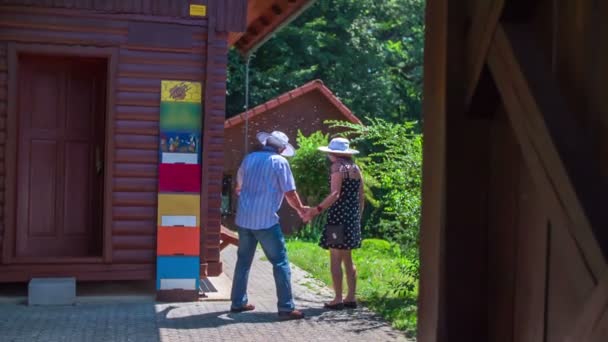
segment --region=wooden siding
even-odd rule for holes
[[[6,42],[0,42],[0,255],[2,255],[2,250],[5,227],[5,203],[6,199],[5,194],[6,184],[5,160],[6,150],[5,152],[7,130],[8,88],[8,69],[7,46]]]
[[[111,264],[93,265],[87,270],[77,265],[0,265],[0,281],[22,281],[36,275],[50,275],[73,274],[72,269],[82,280],[107,279],[152,279],[154,271],[156,240],[156,214],[160,81],[166,79],[197,81],[205,83],[207,50],[207,20],[168,20],[150,16],[135,19],[125,16],[94,14],[77,10],[61,10],[64,15],[56,16],[39,9],[0,6],[0,209],[4,203],[4,188],[8,181],[4,176],[4,164],[6,132],[7,98],[7,43],[59,45],[81,45],[114,48],[117,56],[115,78],[111,80],[113,92],[110,96],[113,100],[112,149],[109,153],[113,161],[111,182],[105,186],[111,191],[111,206],[106,217],[111,219],[111,246],[105,250],[110,253],[105,260]],[[212,114],[206,117],[205,133],[206,151],[205,169],[206,181],[211,185],[204,190],[210,192],[203,226],[213,230],[207,233],[205,247],[213,252],[202,251],[208,262],[219,262],[219,200],[214,192],[221,181],[221,149],[224,117],[222,104],[225,84],[226,38],[220,34],[213,42],[215,48],[212,52],[214,85],[207,97],[214,105],[205,107]],[[158,47],[151,43],[129,40],[129,28],[135,22],[148,27],[151,32],[159,25],[172,25],[182,29],[182,34],[190,35],[191,46]],[[5,210],[0,210],[0,233],[5,225]],[[217,218],[212,214],[218,212]]]
[[[90,12],[118,14],[129,14],[148,17],[152,16],[161,17],[178,18],[196,21],[202,19],[190,17],[189,8],[190,4],[203,4],[208,6],[207,14],[217,19],[216,30],[220,32],[244,32],[247,28],[247,0],[129,0],[0,0],[0,6],[31,6],[35,10],[44,11],[50,9],[75,9]],[[270,30],[264,34],[271,34]],[[291,3],[291,0],[286,2]]]
[[[211,0],[209,3],[209,11],[210,15],[217,19],[215,27],[215,30],[219,32],[243,32],[247,29],[248,5],[248,0]]]
[[[205,91],[205,116],[204,120],[205,134],[203,138],[203,146],[202,193],[207,195],[201,198],[201,214],[205,219],[202,225],[201,250],[203,254],[200,262],[206,264],[207,269],[203,271],[210,276],[220,275],[222,265],[220,260],[221,206],[224,135],[224,127],[226,100],[227,57],[228,51],[227,32],[216,32],[217,24],[213,15],[210,19],[207,55],[207,81]]]
[[[153,16],[159,16],[180,17],[185,18],[189,17],[189,1],[181,0],[148,0],[136,1],[114,0],[0,0],[0,5],[20,5],[31,6],[41,8],[57,8],[87,10],[101,11],[105,12],[137,14]],[[204,3],[204,1],[194,1],[194,3]]]

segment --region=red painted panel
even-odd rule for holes
[[[176,255],[199,256],[200,250],[200,228],[182,227],[158,227],[157,248],[157,255]]]
[[[201,168],[200,164],[159,164],[159,192],[185,192],[200,193],[201,185]]]

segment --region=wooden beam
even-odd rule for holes
[[[586,301],[574,324],[572,332],[564,341],[569,342],[592,341],[595,331],[598,327],[600,322],[605,315],[608,315],[608,272],[606,272],[592,293]]]
[[[466,47],[466,10],[461,3],[447,0],[432,0],[427,2],[425,57],[426,72],[424,83],[425,100],[424,105],[424,126],[425,142],[424,146],[422,223],[420,236],[421,256],[418,332],[418,341],[471,340],[472,336],[479,337],[479,326],[485,327],[487,301],[484,295],[479,295],[485,288],[485,282],[480,281],[485,271],[485,244],[480,242],[485,238],[484,216],[479,208],[485,198],[486,184],[473,180],[477,175],[479,180],[485,170],[481,168],[472,173],[467,165],[484,162],[488,154],[475,152],[462,156],[463,149],[476,149],[487,135],[487,121],[466,118],[464,107],[465,91],[464,87]],[[468,179],[476,184],[465,189]],[[468,194],[464,200],[460,196],[463,192]],[[459,183],[460,176],[466,180]],[[463,162],[463,157],[472,163]]]
[[[468,53],[467,64],[467,73],[466,86],[467,90],[466,97],[466,106],[469,107],[477,87],[491,42],[504,7],[504,0],[476,0],[469,10],[472,20],[467,41],[467,49]]]
[[[549,244],[550,238],[548,226],[548,219],[541,196],[530,174],[529,168],[524,163],[520,163],[519,212],[519,218],[516,226],[518,239],[516,255],[517,261],[515,283],[514,309],[513,340],[520,342],[532,342],[545,341],[545,317],[547,282],[547,267],[550,254]]]
[[[445,340],[443,324],[443,269],[445,186],[446,167],[445,162],[446,132],[446,95],[448,59],[447,55],[448,43],[448,0],[428,0],[426,10],[425,55],[424,59],[425,68],[423,109],[424,115],[423,128],[425,139],[423,149],[423,165],[422,210],[420,240],[420,277],[418,315],[418,340],[424,342],[435,342]]]
[[[577,129],[574,120],[557,88],[557,82],[543,63],[538,50],[531,41],[525,30],[511,29],[507,32],[500,24],[489,51],[488,61],[525,158],[539,189],[544,195],[552,220],[558,220],[568,228],[596,281],[606,270],[606,263],[597,237],[603,237],[601,230],[608,220],[606,208],[608,192],[604,181],[597,172],[589,144]],[[598,229],[594,233],[590,216]]]

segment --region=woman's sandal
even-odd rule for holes
[[[345,306],[344,303],[335,303],[337,304],[324,303],[324,308],[332,310],[343,310]]]
[[[356,301],[351,301],[353,302],[344,302],[343,304],[345,308],[352,309],[356,309],[358,305]]]

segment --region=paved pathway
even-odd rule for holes
[[[306,320],[279,322],[276,315],[276,301],[271,265],[258,254],[251,273],[249,297],[251,302],[256,304],[257,311],[239,314],[229,314],[229,302],[204,302],[188,304],[121,303],[105,304],[85,304],[67,307],[29,307],[22,305],[0,304],[0,341],[42,341],[46,342],[63,341],[142,341],[146,342],[211,341],[406,341],[402,334],[396,331],[368,310],[363,309],[328,312],[322,309],[322,303],[331,295],[328,289],[299,269],[294,267],[293,272],[294,292],[297,304],[307,315]],[[236,248],[229,247],[223,253],[226,272],[231,277]]]

